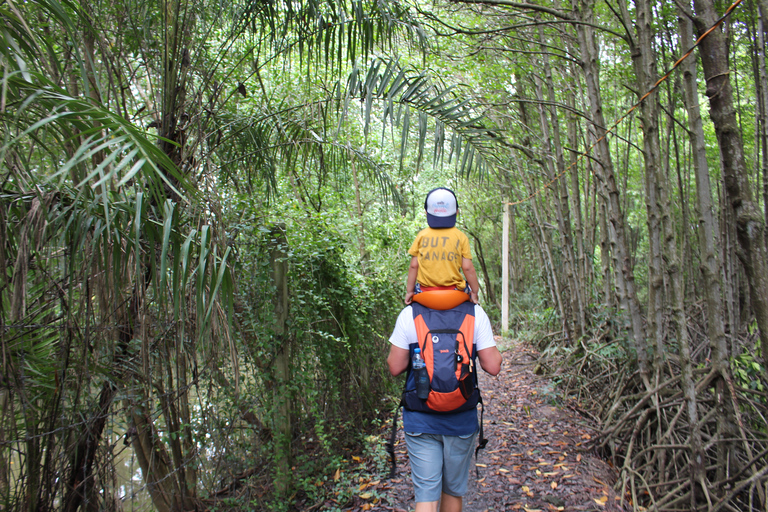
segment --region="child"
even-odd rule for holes
[[[428,227],[419,232],[408,252],[412,257],[408,273],[405,303],[410,305],[416,292],[427,291],[431,288],[464,290],[468,292],[473,303],[477,303],[479,286],[476,273],[471,258],[471,252],[467,236],[455,226],[458,207],[455,194],[447,188],[438,188],[429,192],[425,201],[425,205]],[[466,282],[459,270],[463,270]]]

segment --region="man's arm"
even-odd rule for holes
[[[502,360],[502,357],[496,346],[480,350],[477,353],[480,364],[484,371],[494,376],[500,372]],[[406,354],[406,366],[407,364],[407,352]]]
[[[391,375],[396,376],[401,374],[408,368],[409,360],[409,350],[391,345],[387,361]],[[478,351],[478,356],[481,354]]]
[[[411,304],[415,289],[415,287],[418,271],[419,265],[417,256],[412,256],[411,262],[409,267],[407,280],[406,291],[406,295],[404,300],[406,305]]]
[[[462,269],[465,277],[471,289],[471,299],[473,303],[477,304],[478,300],[479,284],[475,268],[471,259],[464,257],[462,259]]]

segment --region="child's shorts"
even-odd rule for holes
[[[423,290],[420,283],[416,282],[414,289],[414,294],[418,294],[424,292],[422,291],[427,291],[437,289],[459,289],[456,287],[426,287],[425,286]],[[471,296],[471,289],[469,284],[467,283],[465,289],[463,290],[466,294]]]

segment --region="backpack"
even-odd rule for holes
[[[417,335],[417,341],[409,346],[409,364],[405,384],[400,403],[395,413],[390,441],[387,446],[392,462],[390,477],[395,477],[396,459],[394,449],[397,427],[397,418],[401,406],[409,410],[436,414],[449,414],[475,409],[479,403],[481,407],[481,415],[478,445],[474,455],[488,443],[483,434],[483,406],[478,384],[474,339],[474,303],[465,302],[451,309],[443,310],[434,310],[415,302],[411,304]],[[416,393],[416,384],[410,361],[417,346],[420,347],[430,381],[430,393],[426,400],[419,399]]]

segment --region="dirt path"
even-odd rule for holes
[[[464,512],[505,511],[622,511],[632,509],[626,502],[622,505],[612,488],[615,481],[615,470],[584,448],[594,431],[587,419],[572,410],[561,398],[556,396],[550,381],[533,374],[532,367],[537,355],[530,347],[520,344],[500,345],[503,352],[502,372],[495,379],[481,372],[480,384],[485,404],[485,435],[489,440],[488,447],[480,452],[477,464],[481,476],[478,481],[473,470],[470,476],[470,490],[464,501]],[[375,502],[361,501],[352,511],[361,510],[407,512],[413,510],[413,491],[410,479],[410,470],[401,427],[396,448],[398,462],[396,478],[390,480],[382,479],[373,483],[369,489],[379,497]]]

